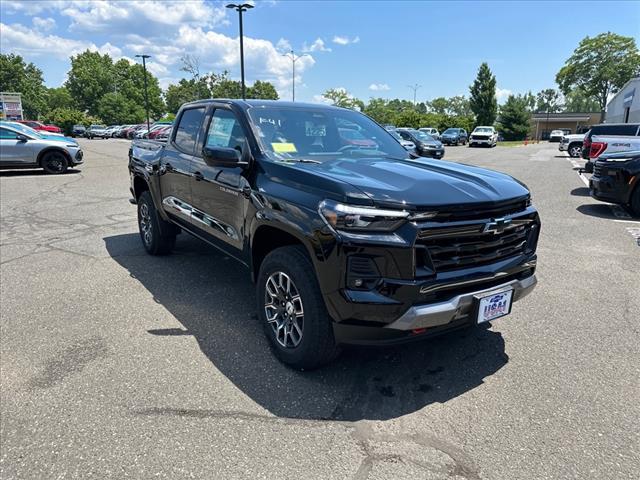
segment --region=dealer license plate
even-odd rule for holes
[[[511,310],[512,303],[513,289],[509,289],[505,290],[491,292],[481,297],[479,297],[477,321],[478,324],[494,320],[509,314]]]

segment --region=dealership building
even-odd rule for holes
[[[612,99],[608,102],[605,121],[607,123],[640,123],[640,77],[635,77],[628,81]]]
[[[591,125],[600,123],[600,112],[588,112],[584,113],[536,113],[532,114],[529,138],[539,140],[547,140],[551,131],[556,130],[563,130],[566,134],[585,133]]]

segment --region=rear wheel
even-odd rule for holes
[[[152,255],[165,255],[170,253],[173,249],[175,245],[176,237],[175,229],[172,225],[160,218],[156,209],[149,191],[143,191],[138,200],[138,221],[140,234],[143,245],[148,253]],[[161,222],[165,223],[163,230],[160,229]]]
[[[568,152],[571,158],[579,158],[581,155],[582,150],[582,146],[578,144],[570,144],[568,150]]]
[[[334,338],[332,325],[315,275],[313,266],[303,247],[299,246],[280,247],[268,254],[261,265],[257,283],[257,305],[259,318],[262,322],[265,333],[276,356],[283,362],[295,368],[307,370],[316,368],[333,360],[338,355],[339,350]]]
[[[51,151],[44,155],[41,161],[41,166],[47,173],[52,174],[60,174],[65,173],[68,167],[68,161],[66,157],[62,152],[56,151]]]

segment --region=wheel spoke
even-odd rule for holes
[[[302,340],[303,332],[304,313],[302,299],[292,278],[281,270],[270,274],[265,283],[264,305],[265,317],[273,332],[276,341],[284,348],[296,348]]]

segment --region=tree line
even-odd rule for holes
[[[640,74],[640,56],[634,39],[609,32],[583,39],[555,77],[558,89],[548,88],[536,93],[513,94],[499,107],[496,97],[496,78],[486,63],[481,63],[476,77],[469,89],[469,96],[440,97],[424,102],[415,103],[402,99],[371,98],[367,103],[352,96],[344,89],[329,89],[323,94],[327,100],[336,105],[360,110],[382,124],[391,124],[401,127],[434,127],[441,131],[451,127],[460,127],[470,131],[477,125],[496,125],[507,139],[522,140],[529,131],[531,113],[539,112],[571,112],[600,111],[603,120],[607,100],[631,78]],[[74,124],[104,123],[111,124],[142,123],[146,117],[144,97],[144,71],[142,65],[123,59],[115,61],[108,55],[88,50],[71,57],[71,67],[64,85],[48,89],[44,84],[42,72],[37,66],[12,53],[0,55],[0,91],[21,93],[24,113],[27,118],[51,122],[69,131]],[[201,72],[199,58],[186,55],[181,58],[183,72],[188,76],[171,85],[163,92],[156,77],[147,71],[148,92],[150,116],[155,120],[165,116],[172,117],[183,103],[205,98],[241,98],[241,83],[230,78],[229,72]],[[247,88],[247,98],[279,99],[275,87],[269,82],[258,80]]]

